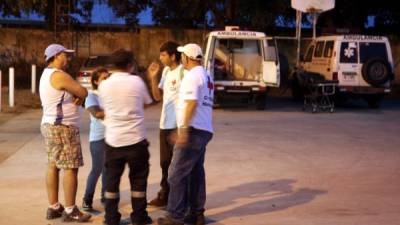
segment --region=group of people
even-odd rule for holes
[[[151,224],[153,222],[147,211],[147,204],[157,207],[166,207],[167,214],[157,221],[161,225],[205,224],[204,209],[206,199],[204,161],[206,147],[213,135],[212,119],[213,87],[213,80],[202,66],[203,53],[198,44],[188,44],[181,46],[169,40],[160,47],[160,60],[164,67],[160,79],[159,74],[161,67],[158,63],[152,63],[147,70],[147,77],[153,98],[150,96],[147,86],[141,77],[134,74],[136,63],[132,52],[121,49],[114,52],[111,57],[116,70],[111,74],[104,68],[97,69],[92,75],[92,91],[88,91],[64,71],[70,60],[72,51],[59,44],[49,45],[44,52],[47,65],[40,79],[40,96],[43,108],[41,131],[44,138],[48,161],[46,176],[46,182],[49,205],[47,209],[47,220],[62,217],[62,221],[90,222],[91,214],[80,211],[76,205],[77,181],[78,168],[83,166],[83,161],[79,129],[83,102],[90,115],[91,119],[89,139],[90,152],[92,157],[92,168],[88,176],[82,206],[83,210],[91,210],[97,181],[102,175],[101,201],[105,206],[105,225],[118,225],[122,217],[118,209],[120,197],[120,180],[126,164],[128,164],[131,193],[132,212],[130,216],[133,225]],[[154,100],[162,102],[159,136],[160,148],[160,165],[162,170],[161,189],[154,200],[147,202],[147,180],[149,173],[149,147],[144,120],[144,108]],[[63,171],[63,183],[65,207],[58,201],[59,171]]]

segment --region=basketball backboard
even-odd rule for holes
[[[318,12],[318,13],[332,9],[335,7],[335,0],[291,0],[291,7],[299,11],[307,13],[314,12]]]

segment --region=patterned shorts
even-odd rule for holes
[[[56,167],[60,169],[70,169],[77,168],[83,165],[83,159],[81,147],[80,138],[79,128],[73,126],[42,124],[41,127],[41,132],[44,138],[48,161],[50,163],[55,163]]]

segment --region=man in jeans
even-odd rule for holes
[[[179,92],[177,116],[178,136],[174,149],[172,161],[169,168],[168,181],[170,185],[170,191],[167,208],[167,215],[157,221],[159,225],[183,225],[184,223],[200,225],[205,224],[204,211],[205,200],[206,200],[204,163],[206,147],[213,135],[212,118],[212,111],[214,91],[213,80],[201,65],[202,55],[201,48],[196,44],[188,44],[184,46],[178,47],[178,51],[182,53],[182,65],[189,71],[183,78]]]
[[[149,66],[148,73],[154,100],[158,101],[162,100],[162,108],[160,120],[160,130],[159,134],[160,148],[160,164],[162,171],[162,176],[160,184],[161,188],[157,195],[157,197],[150,201],[149,205],[157,207],[163,207],[167,205],[169,192],[168,177],[168,171],[172,158],[174,143],[175,145],[174,137],[176,137],[177,128],[176,119],[176,107],[178,100],[178,93],[182,78],[187,71],[186,71],[180,63],[181,53],[177,51],[178,44],[172,41],[168,41],[161,45],[159,58],[162,64],[165,66],[162,73],[161,79],[158,79],[158,74],[160,67],[158,63],[153,63]]]
[[[121,49],[112,54],[112,59],[116,68],[116,72],[112,73],[110,77],[99,85],[99,96],[104,108],[105,118],[104,117],[106,150],[105,159],[106,190],[105,195],[105,224],[110,225],[118,225],[120,221],[121,215],[118,211],[118,207],[120,196],[119,188],[121,176],[127,163],[129,167],[129,177],[131,189],[131,200],[133,212],[130,215],[133,225],[143,225],[153,223],[147,212],[147,202],[146,198],[147,180],[149,172],[149,158],[148,143],[146,139],[146,132],[144,122],[144,106],[152,102],[151,98],[144,83],[141,78],[130,73],[134,71],[136,63],[132,52]]]

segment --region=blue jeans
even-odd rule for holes
[[[172,161],[168,173],[168,181],[170,186],[170,190],[167,207],[168,215],[178,221],[183,222],[186,210],[193,214],[202,214],[204,211],[204,207],[206,199],[206,195],[204,163],[205,154],[206,150],[206,146],[212,138],[212,133],[206,131],[190,128],[189,135],[189,143],[184,149],[177,146],[174,147]]]
[[[105,181],[106,183],[104,165],[106,145],[104,139],[102,139],[102,140],[90,142],[90,149],[92,161],[92,167],[87,179],[86,192],[85,190],[84,199],[87,203],[92,203],[94,195],[97,182],[100,175],[102,175],[102,182],[101,195],[103,198],[105,191],[105,186],[106,188]]]

